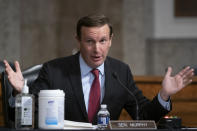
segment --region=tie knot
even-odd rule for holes
[[[99,70],[98,69],[94,69],[91,71],[95,77],[98,77],[99,75]]]

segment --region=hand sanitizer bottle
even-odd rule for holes
[[[29,92],[29,87],[27,85],[27,80],[25,80],[25,83],[21,93],[16,96],[15,105],[15,128],[18,129],[33,129],[34,127],[34,109],[35,105],[34,107],[35,100],[34,96],[30,94],[28,94]]]

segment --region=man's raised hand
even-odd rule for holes
[[[16,92],[20,93],[22,90],[24,83],[24,79],[21,71],[20,66],[18,61],[15,61],[14,63],[16,71],[16,72],[14,71],[6,60],[4,60],[5,68],[5,70],[8,76],[8,79],[11,84]]]

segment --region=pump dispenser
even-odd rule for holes
[[[24,86],[22,90],[23,95],[24,94],[28,94],[29,92],[29,87],[27,85],[27,79],[25,79],[24,83],[25,81]]]
[[[33,129],[34,127],[34,114],[35,108],[34,110],[35,105],[34,107],[35,100],[34,96],[31,94],[29,94],[29,88],[27,84],[27,80],[25,78],[24,85],[24,86],[22,90],[22,93],[21,93],[16,96],[15,105],[15,128],[18,129]]]

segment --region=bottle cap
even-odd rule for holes
[[[23,86],[22,93],[27,93],[25,94],[29,93],[29,87],[27,85],[27,79],[25,79],[24,88]]]
[[[105,104],[101,104],[101,108],[107,108],[107,105]]]

